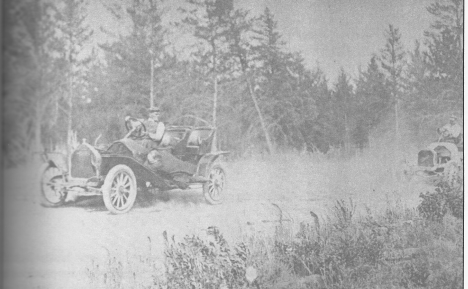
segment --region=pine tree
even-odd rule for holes
[[[446,117],[449,114],[460,114],[463,101],[463,5],[465,3],[461,0],[448,0],[444,1],[438,1],[432,4],[427,8],[428,12],[435,16],[436,20],[425,33],[428,50],[425,54],[425,62],[430,72],[429,77],[434,87],[433,97],[431,97],[433,104],[439,107],[439,114]]]
[[[257,34],[256,40],[261,43],[256,47],[257,53],[257,60],[261,62],[262,69],[267,78],[275,74],[281,65],[281,61],[285,56],[282,50],[286,43],[282,40],[277,28],[277,22],[268,7],[266,7],[258,22],[260,27],[255,30]]]
[[[430,80],[430,70],[427,64],[426,56],[421,49],[420,42],[416,41],[414,50],[410,53],[409,58],[407,86],[408,101],[405,109],[408,113],[411,130],[416,138],[412,140],[416,142],[418,137],[423,136],[424,143],[434,132],[434,124],[430,119],[437,115],[439,112],[440,107],[434,104],[438,102],[436,94],[434,94],[438,89],[434,86],[434,82]],[[424,135],[426,131],[430,131],[429,135]]]
[[[427,7],[428,12],[434,16],[436,20],[431,25],[429,29],[425,31],[425,43],[427,47],[421,47],[418,42],[411,56],[411,60],[408,71],[409,85],[409,100],[407,109],[411,118],[412,128],[415,136],[419,137],[425,142],[433,135],[436,128],[440,127],[450,114],[460,114],[463,101],[463,36],[462,32],[463,24],[463,1],[459,0],[435,1]]]
[[[226,40],[228,28],[228,19],[230,14],[233,10],[233,0],[187,0],[187,2],[196,8],[190,10],[184,9],[180,9],[185,16],[182,22],[193,30],[193,35],[201,42],[203,46],[207,48],[200,56],[200,62],[207,67],[212,78],[213,88],[213,107],[212,118],[213,126],[217,127],[218,94],[219,94],[218,88],[219,82],[223,72],[221,60],[225,52]],[[217,133],[215,132],[212,149],[217,150]]]
[[[313,108],[305,107],[303,109],[314,115],[306,118],[302,126],[303,131],[306,136],[307,146],[308,151],[316,152],[315,151],[327,152],[330,148],[339,144],[339,137],[337,134],[336,123],[336,115],[334,111],[335,107],[331,92],[328,87],[328,83],[323,71],[318,67],[308,73],[307,84],[308,82],[308,87],[305,91],[307,98],[311,98],[313,101]]]
[[[385,47],[381,52],[381,65],[387,76],[392,97],[392,101],[394,109],[395,127],[395,140],[398,148],[400,144],[401,135],[400,128],[400,104],[403,98],[404,82],[404,68],[406,64],[405,56],[406,56],[401,40],[401,35],[398,29],[391,25],[389,27],[385,34],[386,34],[387,40]]]
[[[387,85],[387,81],[385,76],[381,70],[378,63],[377,57],[373,55],[368,65],[366,71],[360,72],[359,76],[356,82],[356,110],[355,114],[356,120],[356,126],[353,135],[354,142],[357,143],[360,148],[363,148],[368,142],[371,131],[379,125],[383,119],[387,117],[391,111],[391,95]]]
[[[429,50],[426,54],[428,67],[430,68],[432,76],[437,79],[447,79],[460,83],[463,79],[463,62],[461,60],[463,56],[463,0],[444,0],[430,4],[427,8],[429,13],[436,17],[437,20],[430,26],[430,29],[425,31],[426,40],[426,44]]]
[[[166,31],[162,26],[161,21],[161,15],[162,11],[156,0],[150,0],[146,1],[134,1],[131,8],[127,9],[134,25],[133,35],[136,36],[137,43],[140,41],[143,50],[143,55],[149,53],[148,60],[150,68],[150,106],[155,106],[155,93],[154,89],[155,73],[154,71],[155,65],[162,66],[161,62],[163,57],[164,47],[165,46],[163,38]]]
[[[353,90],[353,86],[350,84],[350,80],[343,68],[341,70],[336,83],[334,87],[333,95],[335,103],[337,123],[337,127],[336,128],[342,138],[341,140],[344,144],[345,153],[348,155],[351,151],[351,131],[355,121],[354,119],[355,107],[355,99]]]
[[[51,122],[58,112],[58,105],[59,91],[55,88],[60,87],[60,65],[55,57],[58,52],[59,40],[56,34],[54,14],[55,8],[53,4],[36,1],[7,1],[4,6],[6,11],[6,33],[7,40],[3,44],[3,54],[5,73],[5,85],[3,89],[5,103],[7,107],[5,119],[8,129],[5,131],[9,140],[8,150],[24,158],[33,150],[42,151],[44,130],[52,126]]]
[[[254,72],[254,81],[255,95],[265,117],[265,121],[268,125],[267,129],[276,145],[283,146],[292,146],[298,148],[306,148],[310,134],[305,127],[305,123],[316,117],[316,111],[315,102],[310,92],[312,88],[311,73],[304,68],[304,61],[299,53],[290,53],[285,50],[285,44],[277,28],[277,24],[272,13],[266,8],[255,24],[254,29],[253,45],[251,49],[251,61]]]
[[[249,35],[253,30],[255,19],[248,18],[248,12],[241,10],[235,10],[228,19],[228,23],[227,40],[229,44],[229,51],[225,55],[223,61],[229,64],[231,59],[237,59],[237,61],[231,64],[232,68],[230,70],[233,75],[241,75],[239,83],[244,87],[244,81],[249,95],[254,105],[255,111],[258,117],[263,134],[266,141],[267,147],[270,154],[274,153],[274,148],[264,115],[260,106],[258,98],[255,91],[254,84],[255,64],[253,61],[255,57],[254,47],[251,43],[252,39]]]
[[[112,84],[111,90],[113,102],[120,105],[113,110],[113,114],[122,118],[126,115],[141,115],[145,109],[153,105],[161,105],[163,101],[162,97],[161,84],[165,77],[166,55],[165,49],[167,45],[165,38],[168,30],[162,25],[162,18],[163,10],[158,0],[133,0],[124,5],[107,6],[108,10],[114,15],[117,24],[129,23],[130,32],[115,36],[116,41],[100,45],[104,52],[107,65],[106,74]],[[111,31],[106,33],[111,35]]]
[[[63,7],[58,12],[56,20],[58,20],[64,47],[63,56],[66,61],[66,76],[68,114],[67,141],[69,149],[72,144],[74,111],[73,107],[78,94],[79,95],[86,91],[86,84],[83,79],[90,60],[84,54],[84,48],[89,42],[93,32],[85,22],[87,15],[86,0],[63,0]]]

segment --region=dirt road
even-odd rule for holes
[[[86,198],[59,208],[43,208],[38,204],[37,193],[32,185],[33,177],[27,178],[22,171],[7,171],[5,178],[8,182],[5,192],[5,228],[4,233],[5,249],[5,288],[89,288],[90,276],[86,269],[93,268],[98,264],[106,264],[111,256],[118,262],[128,262],[135,258],[153,256],[155,260],[162,260],[157,266],[162,266],[163,231],[180,238],[187,234],[200,234],[210,226],[217,226],[229,241],[235,242],[250,234],[271,234],[281,216],[288,226],[297,227],[301,221],[311,221],[310,210],[323,218],[337,199],[351,197],[361,209],[366,205],[373,209],[383,207],[393,200],[403,200],[406,205],[415,206],[418,194],[385,189],[385,181],[376,176],[369,178],[364,170],[359,173],[363,177],[358,181],[354,179],[354,174],[341,165],[335,165],[328,162],[314,165],[286,159],[275,163],[257,160],[229,164],[229,188],[226,192],[224,204],[216,206],[207,205],[199,191],[178,191],[158,194],[138,203],[127,215],[109,215],[100,198]]]

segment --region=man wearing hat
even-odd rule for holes
[[[161,142],[163,136],[165,131],[165,127],[164,123],[159,121],[160,111],[159,107],[150,107],[149,110],[149,114],[148,118],[144,123],[146,127],[148,136],[154,141],[158,143]]]
[[[149,148],[155,148],[158,146],[162,139],[165,131],[165,127],[164,123],[159,121],[160,111],[159,107],[152,107],[148,109],[148,119],[137,119],[137,121],[132,121],[130,115],[125,118],[126,121],[131,121],[131,126],[132,127],[131,131],[129,135],[133,134],[145,137],[143,140],[142,145]],[[142,128],[141,124],[144,124],[146,131],[142,133]]]
[[[444,132],[444,137],[446,141],[450,141],[455,143],[456,144],[460,143],[460,142],[462,138],[463,128],[458,124],[456,116],[452,115],[449,120],[449,123],[442,127],[442,128],[439,130]]]
[[[151,150],[147,157],[147,165],[154,170],[161,170],[167,173],[180,172],[184,172],[190,175],[196,174],[197,167],[190,163],[180,160],[164,149],[160,149],[159,146],[165,134],[165,124],[159,120],[160,112],[160,108],[152,106],[148,110],[148,120],[139,120],[146,126],[146,136],[148,137],[142,139],[142,145]],[[206,181],[203,177],[194,176],[189,179],[192,181]]]

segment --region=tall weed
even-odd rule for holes
[[[231,248],[217,228],[211,227],[207,229],[209,240],[203,239],[198,236],[186,236],[182,242],[175,242],[174,237],[170,240],[165,234],[166,246],[165,254],[166,256],[166,266],[167,288],[204,288],[208,289],[229,288],[242,288],[246,283],[245,275],[247,258],[249,251],[245,244],[241,243]]]
[[[444,217],[448,213],[459,219],[463,219],[463,203],[464,199],[463,194],[463,188],[461,185],[463,182],[460,176],[459,176],[457,181],[452,183],[445,182],[443,181],[438,184],[434,192],[421,193],[420,197],[422,200],[418,207],[419,214],[426,219],[440,222]]]

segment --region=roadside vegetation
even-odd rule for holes
[[[308,66],[301,53],[290,51],[275,16],[267,6],[261,14],[236,8],[232,0],[188,0],[176,9],[178,22],[172,20],[161,0],[106,1],[105,8],[112,19],[108,28],[101,29],[110,40],[95,46],[90,52],[95,33],[88,23],[89,7],[85,0],[59,0],[53,1],[5,0],[5,39],[2,52],[5,85],[2,94],[5,106],[4,116],[3,166],[22,178],[16,185],[25,185],[23,173],[32,159],[47,150],[69,154],[72,147],[85,138],[90,143],[100,137],[100,143],[109,143],[125,135],[124,118],[128,115],[145,119],[145,111],[151,104],[161,107],[163,121],[172,124],[197,126],[203,123],[217,128],[216,143],[218,149],[232,151],[230,183],[259,193],[253,196],[266,200],[283,198],[294,206],[322,194],[335,201],[326,215],[311,211],[309,221],[301,220],[296,228],[281,220],[270,235],[246,233],[238,240],[227,240],[228,233],[214,227],[206,228],[206,234],[179,236],[165,235],[165,262],[151,254],[133,255],[123,259],[109,253],[105,263],[93,259],[86,269],[90,288],[463,288],[463,189],[460,181],[437,184],[435,191],[419,193],[404,185],[400,175],[400,161],[408,156],[417,157],[408,144],[427,145],[450,115],[460,115],[463,102],[463,0],[435,0],[426,7],[431,23],[412,47],[403,47],[404,30],[390,24],[383,32],[382,47],[371,56],[355,76],[341,69],[336,79],[330,79],[318,65]],[[379,206],[362,209],[362,199],[374,199],[377,191],[380,198],[386,195],[403,201],[394,203],[379,199]],[[30,190],[23,189],[14,198],[31,198]],[[175,39],[187,40],[178,47]]]
[[[207,228],[206,234],[185,236],[181,239],[165,234],[165,262],[158,268],[158,260],[143,256],[122,262],[110,256],[106,264],[92,264],[87,269],[90,285],[109,288],[335,288],[463,288],[463,186],[439,183],[435,191],[421,194],[421,202],[417,208],[406,207],[399,203],[389,204],[385,210],[373,210],[368,207],[364,213],[356,213],[357,204],[351,199],[337,201],[325,219],[321,219],[312,211],[310,222],[301,222],[299,231],[295,231],[285,222],[280,222],[271,236],[253,234],[244,236],[242,241],[230,245],[216,227]]]

